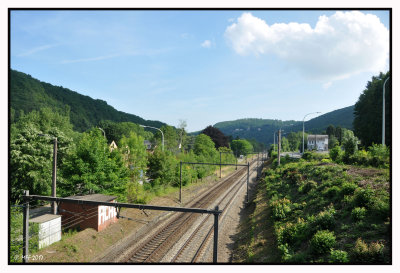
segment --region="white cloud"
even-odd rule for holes
[[[286,61],[292,67],[297,69],[310,78],[329,81],[346,78],[354,74],[367,71],[377,72],[386,70],[389,51],[389,32],[376,15],[365,14],[358,11],[344,12],[339,11],[329,17],[321,15],[314,29],[309,24],[291,23],[287,24],[281,23],[269,25],[263,20],[254,16],[250,13],[243,13],[236,22],[227,27],[224,35],[236,53],[243,55],[253,54],[257,55],[268,54],[273,54]]]
[[[82,62],[86,62],[99,61],[114,58],[120,56],[120,54],[113,54],[111,55],[106,55],[94,57],[88,58],[75,59],[67,60],[62,61],[61,64],[78,63]]]
[[[323,84],[323,89],[327,89],[331,87],[332,83],[333,82],[328,82]]]
[[[206,40],[200,45],[205,48],[210,48],[211,46],[211,41],[210,40]]]
[[[47,44],[49,45],[44,45],[33,48],[17,55],[19,57],[29,56],[38,52],[43,51],[57,46],[60,44]]]

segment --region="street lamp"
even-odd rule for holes
[[[304,116],[303,121],[303,135],[302,139],[303,137],[302,150],[302,155],[304,152],[304,123],[305,119],[308,115],[322,113],[320,112],[311,112],[313,113],[309,113]]]
[[[160,131],[162,135],[162,151],[164,151],[164,136],[162,130],[161,130],[158,128],[144,125],[140,125],[138,126],[145,127],[155,129]]]
[[[99,127],[97,128],[103,132],[104,139],[105,137],[106,139],[105,132],[102,128]]]
[[[52,197],[56,197],[56,186],[57,168],[57,137],[52,136],[45,134],[38,134],[38,136],[47,137],[53,138],[53,161],[52,180]],[[51,205],[53,214],[57,214],[57,205],[55,201],[53,201],[52,206]]]
[[[386,83],[389,79],[391,77],[388,77],[385,81],[383,87],[383,102],[382,111],[383,109],[382,118],[382,144],[384,147],[385,143],[385,87]]]

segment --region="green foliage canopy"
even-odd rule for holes
[[[372,77],[372,80],[368,82],[366,88],[360,96],[354,108],[354,116],[355,114],[353,125],[354,125],[355,135],[361,140],[361,144],[365,147],[371,146],[374,143],[382,143],[382,94],[384,81],[390,76],[390,72],[384,73],[386,74],[381,73],[377,76]],[[385,111],[385,141],[386,145],[391,146],[391,134],[392,114],[392,103],[391,99],[392,95],[392,91],[391,80],[388,80],[386,84],[385,97],[386,110]]]

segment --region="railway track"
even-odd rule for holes
[[[164,256],[182,237],[193,224],[200,221],[201,223],[189,237],[181,248],[172,260],[172,262],[196,262],[204,247],[208,239],[213,233],[204,228],[209,226],[208,222],[212,223],[214,220],[206,215],[200,215],[192,213],[175,213],[157,232],[141,243],[130,252],[122,262],[129,263],[158,263]],[[239,190],[243,183],[237,181],[242,181],[243,177],[246,179],[247,167],[242,167],[224,180],[217,184],[208,191],[200,196],[197,201],[193,202],[189,207],[206,208],[217,201],[218,205],[222,205],[225,201],[227,196],[231,195],[228,204],[234,199],[234,193]],[[182,259],[186,259],[188,249],[193,250],[193,242],[197,242],[201,236],[206,236],[206,240],[198,247],[193,259],[182,261]],[[204,230],[207,230],[206,235],[204,234]]]
[[[211,215],[207,215],[197,226],[191,233],[189,237],[185,241],[174,256],[171,261],[173,263],[194,263],[199,262],[203,252],[210,241],[214,232],[213,223],[214,225]],[[220,215],[219,222],[223,222],[224,219],[227,214],[227,210],[231,204],[235,199],[238,193],[245,185],[242,181],[243,179],[238,180],[236,184],[227,191],[220,200],[215,204],[223,211]],[[250,170],[250,173],[253,169],[255,164],[253,164]]]

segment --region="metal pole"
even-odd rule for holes
[[[274,132],[274,153],[275,151],[275,133],[277,132]]]
[[[390,77],[388,77],[385,81],[383,87],[383,97],[382,114],[382,144],[384,147],[385,143],[385,87],[386,83]]]
[[[219,213],[214,213],[214,238],[213,255],[213,263],[217,263],[218,249],[218,223]],[[216,205],[215,210],[218,211],[219,209],[218,205],[217,207]]]
[[[302,142],[302,155],[304,152],[304,130],[305,132],[304,127],[304,118],[303,121],[303,127]]]
[[[220,179],[221,177],[221,162],[222,164],[221,157],[222,153],[220,151]]]
[[[144,127],[155,129],[161,132],[162,136],[162,151],[164,151],[164,135],[161,129],[155,127],[143,125],[139,125],[139,126]]]
[[[54,138],[53,155],[53,166],[52,185],[52,197],[56,197],[56,187],[57,169],[57,137]],[[52,202],[52,212],[53,214],[57,214],[57,206],[56,202]]]
[[[279,128],[278,133],[278,167],[280,164],[280,160],[281,148],[281,144],[280,146],[281,142],[281,131]]]
[[[237,149],[236,152],[236,169],[234,170],[237,170],[238,159],[237,154]]]
[[[247,165],[247,204],[249,201],[249,162]]]
[[[181,204],[182,202],[182,161],[180,161],[180,189],[179,200]]]
[[[303,121],[303,136],[302,151],[302,155],[304,152],[304,130],[305,132],[304,128],[304,125],[305,119],[308,115],[313,114],[317,114],[322,112],[312,112],[314,113],[309,113],[304,116]]]
[[[28,203],[29,190],[25,190],[24,193],[25,196],[24,201],[25,205],[23,207],[23,251],[22,262],[24,263],[28,263],[29,261],[28,257],[29,253],[29,201]]]

